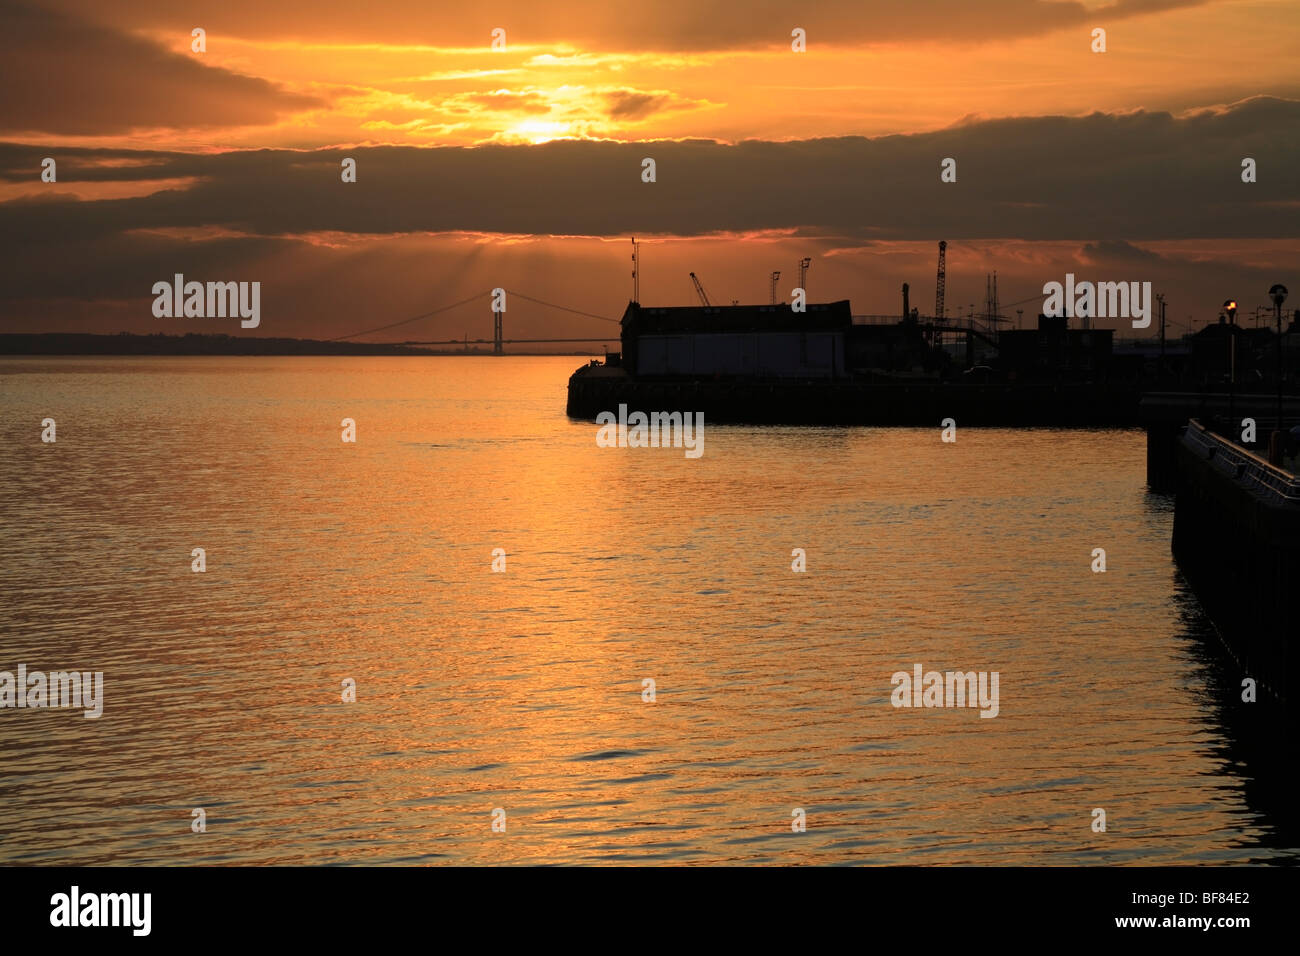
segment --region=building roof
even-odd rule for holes
[[[808,303],[806,312],[795,314],[787,302],[776,305],[699,306],[687,307],[655,307],[629,303],[622,319],[623,329],[640,334],[657,334],[721,332],[784,331],[843,331],[853,325],[849,299],[828,303]]]

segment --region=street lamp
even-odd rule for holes
[[[1235,315],[1237,311],[1237,301],[1230,299],[1223,302],[1223,308],[1228,320],[1229,382],[1229,421],[1235,424]]]
[[[1279,283],[1272,286],[1268,292],[1274,304],[1276,321],[1277,390],[1277,421],[1272,443],[1276,449],[1275,453],[1271,448],[1270,460],[1274,464],[1281,464],[1283,417],[1283,388],[1282,384],[1283,368],[1282,323],[1282,305],[1288,294],[1287,288]]]
[[[1163,293],[1158,293],[1155,297],[1158,305],[1160,324],[1160,353],[1161,361],[1160,370],[1162,376],[1164,372],[1164,365],[1166,350],[1166,319],[1165,315],[1166,305]]]

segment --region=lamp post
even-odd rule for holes
[[[1163,293],[1160,293],[1155,296],[1158,305],[1160,324],[1160,350],[1161,364],[1160,371],[1163,376],[1166,348],[1166,337],[1165,302]]]
[[[1228,320],[1227,330],[1229,346],[1228,350],[1229,354],[1228,362],[1229,368],[1229,421],[1235,423],[1235,317],[1237,310],[1237,301],[1230,299],[1223,302],[1223,308]]]
[[[1277,396],[1276,408],[1277,420],[1270,451],[1270,461],[1274,464],[1281,464],[1283,433],[1283,385],[1282,305],[1288,294],[1287,288],[1279,283],[1270,287],[1269,294],[1274,304],[1276,323]]]

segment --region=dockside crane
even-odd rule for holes
[[[946,267],[945,262],[947,241],[940,241],[938,247],[938,260],[936,282],[935,320],[941,320],[945,318],[945,297]]]
[[[697,294],[703,306],[707,308],[712,306],[702,284],[693,271],[689,273]]]
[[[936,298],[934,324],[941,325],[945,317],[945,293],[946,271],[945,258],[947,241],[940,240],[938,248],[938,262],[936,280]],[[931,346],[938,346],[942,345],[942,333],[936,329],[932,333]]]

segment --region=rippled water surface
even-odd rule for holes
[[[0,861],[82,863],[505,863],[509,862],[1182,863],[1295,858],[1294,848],[1252,796],[1257,789],[1220,718],[1203,620],[1170,559],[1171,503],[1145,491],[1145,436],[1137,431],[960,430],[956,444],[941,444],[938,430],[706,427],[704,457],[690,461],[679,449],[598,449],[593,425],[564,417],[565,381],[580,358],[302,358],[0,359],[0,670],[103,670],[106,702],[98,721],[69,710],[0,710]],[[1001,711],[893,708],[890,675],[919,663],[927,669],[999,671]],[[356,419],[357,444],[340,441],[341,419]],[[191,833],[191,809],[207,810],[207,833]],[[39,441],[44,417],[57,420],[57,443]],[[792,548],[806,549],[808,572],[791,572]],[[1107,809],[1107,833],[1091,832],[1093,808]],[[194,547],[206,548],[206,573],[190,571]],[[1107,573],[1089,570],[1096,547],[1107,550]],[[807,811],[807,833],[791,832],[793,809]],[[493,548],[506,550],[506,573],[491,572]],[[357,702],[340,700],[344,679],[356,680]],[[493,809],[506,810],[506,833],[492,832]]]

